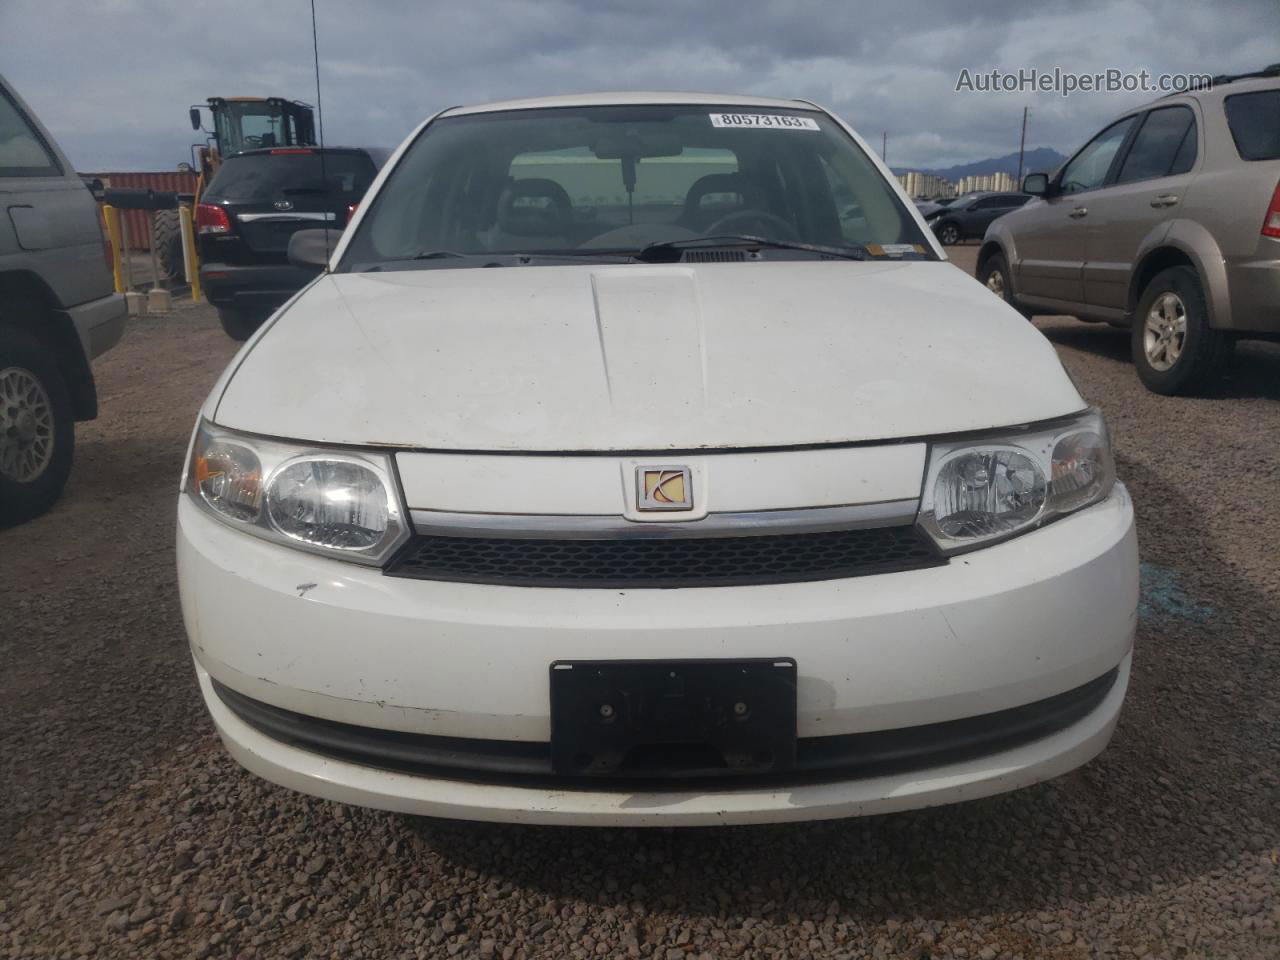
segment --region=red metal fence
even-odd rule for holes
[[[90,179],[96,178],[102,181],[104,187],[127,188],[148,188],[159,191],[171,191],[188,194],[194,193],[198,176],[193,172],[168,171],[164,172],[133,172],[81,173],[82,177]],[[149,212],[132,210],[119,212],[127,217],[131,250],[146,251],[150,250]]]

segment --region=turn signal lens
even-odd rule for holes
[[[1108,491],[1115,478],[1108,442],[1098,432],[1082,431],[1061,438],[1056,444],[1052,455],[1051,474],[1051,507],[1062,512],[1073,510],[1097,499]]]
[[[213,440],[204,449],[195,451],[192,474],[195,491],[206,504],[225,516],[238,521],[253,522],[258,518],[261,507],[261,465],[253,451],[242,445],[221,440]]]

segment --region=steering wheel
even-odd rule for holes
[[[773,225],[781,231],[780,239],[798,239],[798,235],[791,223],[781,217],[761,209],[747,208],[724,216],[707,227],[703,233],[708,237],[724,234],[731,234],[741,232],[734,226],[741,223],[756,223]]]

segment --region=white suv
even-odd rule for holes
[[[715,824],[836,817],[956,801],[1028,785],[1081,765],[1108,743],[1128,684],[1137,595],[1137,551],[1130,500],[1115,476],[1103,418],[1085,405],[1044,337],[952,265],[868,147],[838,119],[806,102],[688,94],[608,94],[453,108],[419,126],[380,174],[320,277],[269,320],[221,378],[199,416],[179,500],[178,563],[184,613],[203,696],[229,751],[250,770],[283,785],[345,802],[446,817],[573,824]],[[324,262],[325,236],[313,230],[290,241],[294,259]]]

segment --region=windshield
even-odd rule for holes
[[[274,146],[288,143],[283,126],[284,119],[279,108],[265,101],[248,100],[244,101],[229,101],[219,110],[214,111],[215,131],[220,152],[226,156],[248,149]]]
[[[780,242],[863,249],[873,256],[932,256],[920,229],[873,163],[843,129],[824,114],[798,106],[788,110],[681,105],[538,109],[465,115],[436,120],[410,146],[374,200],[345,252],[340,270],[364,270],[388,263],[465,266],[468,255],[507,254],[590,256],[634,254],[651,245],[747,236]]]

